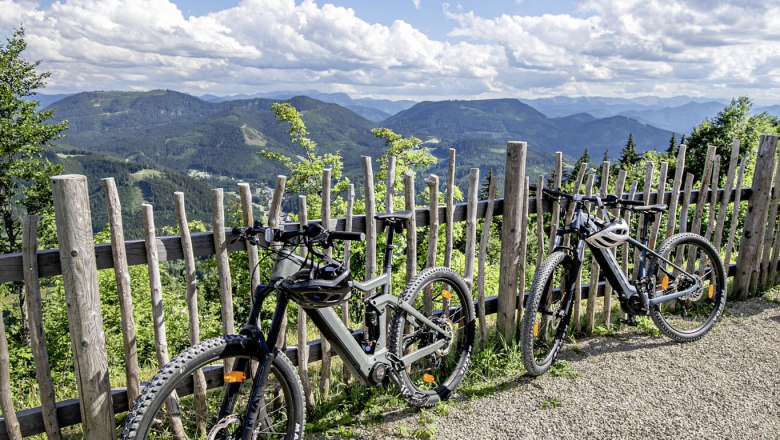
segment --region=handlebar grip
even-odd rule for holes
[[[571,200],[573,197],[572,195],[562,192],[550,189],[544,188],[542,193]]]
[[[331,231],[328,235],[330,239],[336,240],[349,241],[365,241],[365,234],[360,232],[333,231]]]
[[[620,199],[619,202],[620,204],[628,206],[644,206],[645,202],[643,201],[627,199]]]

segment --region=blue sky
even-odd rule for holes
[[[363,0],[61,0],[57,1],[0,0],[0,37],[6,37],[21,23],[25,25],[29,58],[43,61],[40,66],[52,73],[46,93],[67,93],[88,90],[146,90],[164,87],[194,94],[233,94],[317,89],[322,92],[344,92],[353,96],[398,99],[474,99],[504,97],[592,96],[635,97],[648,95],[723,98],[746,95],[761,103],[780,103],[780,28],[773,19],[780,7],[780,0],[729,2],[710,0],[505,0],[501,1]]]

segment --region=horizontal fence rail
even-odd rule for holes
[[[21,253],[0,255],[0,283],[23,281],[23,265]],[[157,249],[160,262],[182,260],[184,256],[180,236],[157,237]],[[38,251],[39,277],[49,277],[62,275],[58,248]],[[196,257],[207,257],[215,254],[213,232],[203,232],[201,233],[191,233],[193,250]],[[129,266],[148,264],[145,244],[144,240],[133,240],[124,242]],[[97,269],[106,269],[114,267],[111,244],[97,244],[95,250]],[[430,226],[430,214],[428,209],[417,208],[415,217],[418,227]],[[453,217],[454,223],[466,221],[467,203],[457,203],[455,207]],[[353,215],[352,231],[365,232],[365,215]],[[503,215],[504,199],[496,199],[493,213],[494,217]],[[485,218],[488,201],[478,201],[477,218]],[[230,252],[245,250],[245,243],[228,243],[227,248]],[[741,192],[741,201],[746,202],[752,194],[752,188],[743,188]],[[536,198],[528,198],[529,214],[536,214]],[[344,230],[346,221],[343,217],[335,220],[335,230]],[[695,205],[700,199],[699,190],[691,191],[690,203]],[[284,223],[284,230],[297,230],[301,226],[296,222]],[[542,203],[544,212],[551,212],[553,202],[545,198]],[[446,222],[446,207],[439,207],[439,222]],[[377,229],[381,231],[387,225],[383,220],[377,220]],[[668,204],[671,198],[671,192],[665,192],[663,202]],[[656,203],[659,194],[651,193],[651,203]],[[737,191],[731,190],[729,202],[734,201]],[[723,196],[724,190],[718,189],[718,198]],[[268,246],[265,240],[261,237],[261,246]],[[641,194],[637,194],[633,199],[641,201]],[[320,220],[313,220],[309,222],[320,224]],[[231,229],[226,229],[229,238]],[[684,197],[680,192],[679,201]]]

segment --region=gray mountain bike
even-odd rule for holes
[[[307,314],[356,378],[363,383],[378,386],[393,382],[409,404],[421,407],[433,406],[450,395],[465,376],[474,344],[475,314],[470,292],[462,277],[448,268],[439,267],[426,269],[408,283],[400,297],[391,294],[391,274],[394,234],[402,230],[403,221],[411,217],[414,212],[396,212],[375,217],[389,226],[385,251],[384,273],[364,282],[353,281],[349,270],[339,261],[318,250],[332,246],[334,241],[363,240],[363,234],[326,230],[315,223],[300,231],[284,231],[260,226],[233,230],[239,239],[258,245],[270,246],[274,265],[269,284],[257,287],[247,323],[239,334],[207,340],[186,350],[161,369],[145,387],[128,417],[121,434],[122,439],[202,438],[211,439],[302,438],[305,424],[305,407],[300,379],[278,340],[289,300],[302,305]],[[350,331],[332,308],[347,300],[353,291],[374,292],[365,301],[365,331]],[[275,312],[266,334],[261,330],[259,317],[264,303],[272,294],[276,296]],[[308,249],[307,258],[296,255],[301,244]],[[388,331],[388,316],[393,315]]]
[[[588,197],[544,189],[543,195],[561,200],[561,206],[574,203],[574,216],[572,224],[558,231],[553,250],[536,271],[530,292],[527,297],[521,332],[522,359],[528,374],[535,376],[545,373],[552,365],[562,347],[572,314],[577,276],[581,266],[586,244],[599,265],[602,273],[617,295],[622,310],[629,317],[622,322],[636,326],[636,316],[650,316],[657,327],[663,334],[678,342],[688,342],[698,340],[711,330],[723,312],[726,300],[726,274],[718,252],[703,236],[690,233],[681,233],[670,236],[654,250],[648,248],[648,227],[657,215],[667,210],[665,205],[646,205],[639,201],[621,199],[613,195]],[[624,242],[639,250],[639,268],[637,280],[630,280],[617,262],[614,249]],[[618,207],[644,214],[644,233],[640,242],[628,235],[630,229],[623,219],[613,220],[606,208]],[[602,218],[591,215],[588,204],[593,204],[602,211]],[[570,246],[562,246],[565,235],[574,236]],[[590,286],[589,295],[597,295],[597,286]]]

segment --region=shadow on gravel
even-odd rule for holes
[[[750,317],[762,313],[767,310],[780,309],[780,304],[775,302],[766,300],[760,297],[754,297],[754,298],[735,300],[727,298],[726,308],[723,314],[728,317]]]
[[[593,356],[598,356],[606,354],[644,350],[676,344],[675,342],[663,337],[653,337],[643,334],[637,334],[627,333],[613,336],[599,337],[598,336],[580,340],[580,342],[587,342],[587,347],[569,345],[565,345],[559,358],[573,362],[580,361]]]

